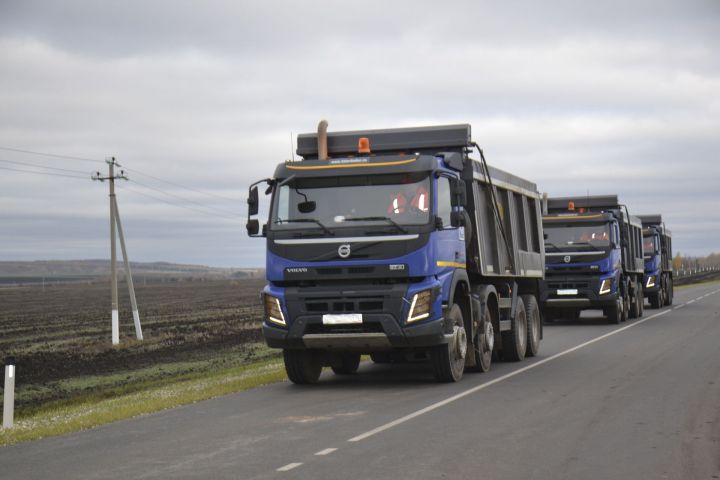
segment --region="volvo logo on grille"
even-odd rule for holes
[[[350,256],[351,252],[351,248],[349,244],[344,244],[338,247],[338,255],[342,258],[347,258]]]
[[[571,260],[571,256],[567,255],[565,257],[564,255],[563,261],[566,263],[570,263]]]

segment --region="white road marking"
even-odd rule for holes
[[[672,310],[668,309],[651,316],[637,321],[629,325],[612,331],[556,354],[527,366],[519,369],[487,382],[464,391],[441,401],[437,402],[417,411],[349,439],[348,442],[357,442],[365,439],[442,407],[453,402],[484,389],[502,381],[520,374],[583,348],[587,346],[653,319],[671,312]]]
[[[691,300],[690,300],[687,302],[685,303],[688,305],[693,303],[698,299],[693,299]]]
[[[314,455],[319,456],[324,456],[334,452],[338,450],[337,448],[327,448],[325,449],[320,451],[314,454]]]
[[[283,472],[291,470],[300,466],[304,464],[302,463],[297,462],[295,463],[291,463],[277,469],[276,471],[281,472]]]

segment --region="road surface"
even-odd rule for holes
[[[495,363],[488,374],[468,374],[457,384],[436,384],[424,365],[391,366],[363,364],[357,376],[337,377],[327,372],[318,386],[300,387],[285,382],[60,437],[0,448],[0,476],[3,480],[61,478],[86,479],[160,479],[171,478],[266,479],[460,479],[703,479],[720,478],[720,283],[676,289],[675,306],[657,311],[646,308],[644,318],[610,326],[600,317],[546,326],[540,356],[518,363]]]

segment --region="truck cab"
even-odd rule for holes
[[[323,366],[330,366],[337,375],[355,373],[361,354],[370,354],[375,362],[428,358],[438,381],[459,381],[465,368],[488,369],[496,333],[513,332],[509,319],[501,319],[501,311],[510,309],[511,285],[498,286],[509,298],[501,307],[496,288],[480,290],[470,279],[469,265],[480,261],[469,246],[480,241],[473,218],[473,166],[466,153],[471,144],[469,125],[461,125],[327,133],[321,121],[318,133],[299,135],[297,152],[303,160],[278,164],[272,177],[250,185],[248,234],[267,238],[266,268],[267,284],[261,293],[264,307],[263,334],[269,347],[282,349],[288,377],[295,383],[315,383]],[[261,228],[254,216],[259,212],[258,186],[263,183],[270,198],[267,223]],[[541,275],[541,251],[527,262]],[[514,352],[522,358],[526,351],[526,335]],[[533,347],[536,351],[540,326],[533,326]],[[535,222],[537,238],[541,224]]]
[[[665,226],[660,214],[640,215],[643,227],[643,251],[645,266],[645,272],[643,281],[645,297],[649,299],[650,305],[654,308],[659,308],[665,305],[671,305],[673,300],[672,242],[672,234]]]
[[[602,309],[610,323],[618,323],[628,318],[642,315],[642,287],[641,283],[643,267],[641,253],[639,219],[630,216],[620,208],[616,196],[598,196],[582,198],[554,198],[548,200],[546,214],[543,219],[546,255],[545,281],[541,290],[541,305],[547,319],[560,318],[570,320],[577,320],[581,311],[587,309]]]

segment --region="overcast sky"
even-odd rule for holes
[[[107,185],[89,180],[90,171],[107,170],[103,160],[114,154],[132,179],[118,189],[118,199],[131,259],[139,261],[166,261],[224,266],[264,266],[264,241],[247,238],[244,226],[246,190],[251,182],[271,175],[275,165],[291,156],[290,135],[314,130],[319,119],[328,118],[331,131],[469,122],[490,164],[527,178],[552,195],[617,193],[634,214],[661,212],[674,233],[674,248],[684,254],[704,255],[720,248],[720,1],[575,1],[362,2],[268,1],[64,1],[0,0],[0,146],[90,159],[98,162],[38,156],[0,149],[0,260],[109,258]],[[16,172],[7,168],[39,171],[29,164],[53,166],[55,173],[88,177],[84,179]]]

